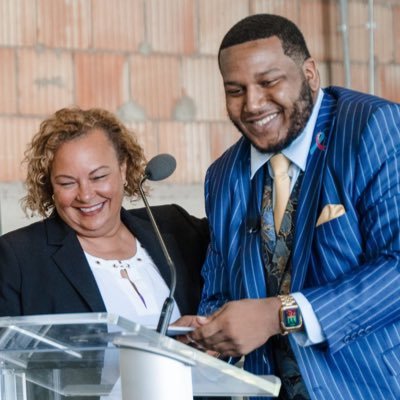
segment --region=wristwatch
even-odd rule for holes
[[[300,309],[295,300],[293,296],[289,295],[277,295],[281,302],[281,305],[279,313],[281,332],[282,335],[286,335],[289,333],[297,332],[303,329],[303,322]]]

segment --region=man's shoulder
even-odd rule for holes
[[[380,97],[340,87],[334,86],[324,89],[324,92],[336,99],[337,106],[336,111],[337,123],[337,127],[336,131],[346,133],[350,128],[352,133],[353,137],[357,137],[357,132],[361,133],[365,131],[365,127],[373,123],[374,126],[386,123],[390,120],[396,121],[395,124],[398,124],[400,117],[400,104],[395,103]]]
[[[369,109],[376,109],[386,105],[391,105],[398,106],[400,105],[389,100],[371,94],[365,93],[350,89],[342,87],[336,86],[331,86],[324,89],[324,92],[335,98],[337,100],[338,108],[359,107],[366,107]]]

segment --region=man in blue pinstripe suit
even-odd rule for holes
[[[288,20],[278,16],[260,14],[248,17],[234,25],[223,39],[219,54],[219,64],[224,84],[228,115],[243,137],[223,154],[208,170],[205,184],[206,208],[211,230],[211,242],[203,271],[205,286],[199,313],[208,317],[197,317],[191,339],[226,356],[245,356],[245,368],[256,374],[276,374],[282,378],[281,399],[400,399],[400,105],[375,97],[337,87],[321,89],[317,67],[298,28]],[[281,226],[289,226],[293,237],[285,258],[277,257],[277,264],[284,258],[282,277],[289,277],[286,294],[282,286],[274,287],[266,277],[269,266],[263,253],[265,223],[260,223],[264,212],[262,205],[266,185],[274,179],[269,160],[275,153],[283,153],[290,162],[289,170],[291,199]],[[282,338],[287,338],[289,361],[283,361],[279,351]],[[273,239],[281,243],[284,228],[279,228]],[[273,192],[271,204],[276,205]],[[293,195],[297,183],[298,193]],[[275,254],[278,249],[268,249]]]

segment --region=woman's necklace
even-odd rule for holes
[[[113,269],[114,268],[118,268],[120,270],[120,274],[121,278],[126,279],[128,280],[135,292],[141,300],[145,307],[147,308],[147,305],[145,300],[143,296],[140,292],[136,285],[130,278],[127,269],[131,269],[131,264],[127,261],[118,260],[112,264]],[[101,260],[95,259],[95,263],[98,265],[102,265],[102,264]],[[142,259],[140,258],[136,258],[137,261],[142,261]]]
[[[120,269],[120,274],[123,279],[127,279],[130,283],[134,290],[141,300],[146,308],[147,308],[147,306],[145,300],[143,296],[140,292],[135,284],[130,278],[126,269]]]
[[[126,260],[118,260],[115,262],[113,262],[112,267],[115,268],[125,268],[129,269],[131,268],[131,264]],[[98,265],[102,265],[102,263],[100,260],[96,259],[95,258],[95,263]],[[143,260],[137,256],[136,261],[140,262]]]

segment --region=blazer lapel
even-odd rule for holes
[[[86,258],[74,231],[70,228],[57,216],[46,220],[46,226],[49,245],[58,247],[52,256],[55,263],[93,312],[107,311],[96,283],[96,282]],[[150,255],[167,285],[170,289],[171,278],[169,268],[150,221],[131,215],[129,212],[123,209],[121,213],[122,220],[127,227],[139,240]],[[186,283],[190,281],[187,268],[181,267],[177,279],[177,289],[175,295],[176,301],[180,308],[181,312],[185,310],[185,298],[190,298],[190,293],[185,295],[183,291],[190,289]],[[181,254],[179,253],[177,244],[175,238],[170,234],[162,232],[162,236],[172,259],[177,267],[184,265]]]
[[[161,247],[155,234],[150,221],[142,219],[133,215],[129,214],[129,212],[123,209],[121,213],[121,219],[126,226],[134,235],[138,239],[149,254],[157,267],[164,280],[167,284],[170,282],[169,269]],[[169,241],[168,235],[162,234],[163,238],[165,242]]]
[[[171,276],[170,269],[167,262],[152,225],[149,220],[140,218],[131,214],[127,211],[123,209],[121,215],[122,220],[128,228],[137,238],[149,254],[169,289],[171,289]],[[186,307],[191,310],[195,305],[187,305],[188,299],[194,297],[190,295],[190,285],[187,283],[190,282],[189,271],[185,266],[181,254],[178,249],[178,245],[173,235],[162,231],[161,234],[169,254],[173,261],[177,271],[177,277],[176,289],[174,297],[182,314],[185,313]]]
[[[106,309],[94,277],[78,240],[74,231],[70,228],[57,216],[56,216],[45,221],[49,245],[59,247],[53,254],[52,257],[55,263],[82,298],[88,305],[93,312],[104,312]]]
[[[301,189],[299,196],[295,227],[295,238],[292,259],[292,273],[291,292],[296,291],[301,289],[306,275],[311,249],[313,234],[316,222],[318,207],[318,202],[320,195],[322,177],[324,169],[326,157],[326,153],[329,147],[329,139],[334,128],[335,124],[336,101],[331,96],[325,93],[323,99],[317,120],[313,135],[313,141],[311,145]]]

